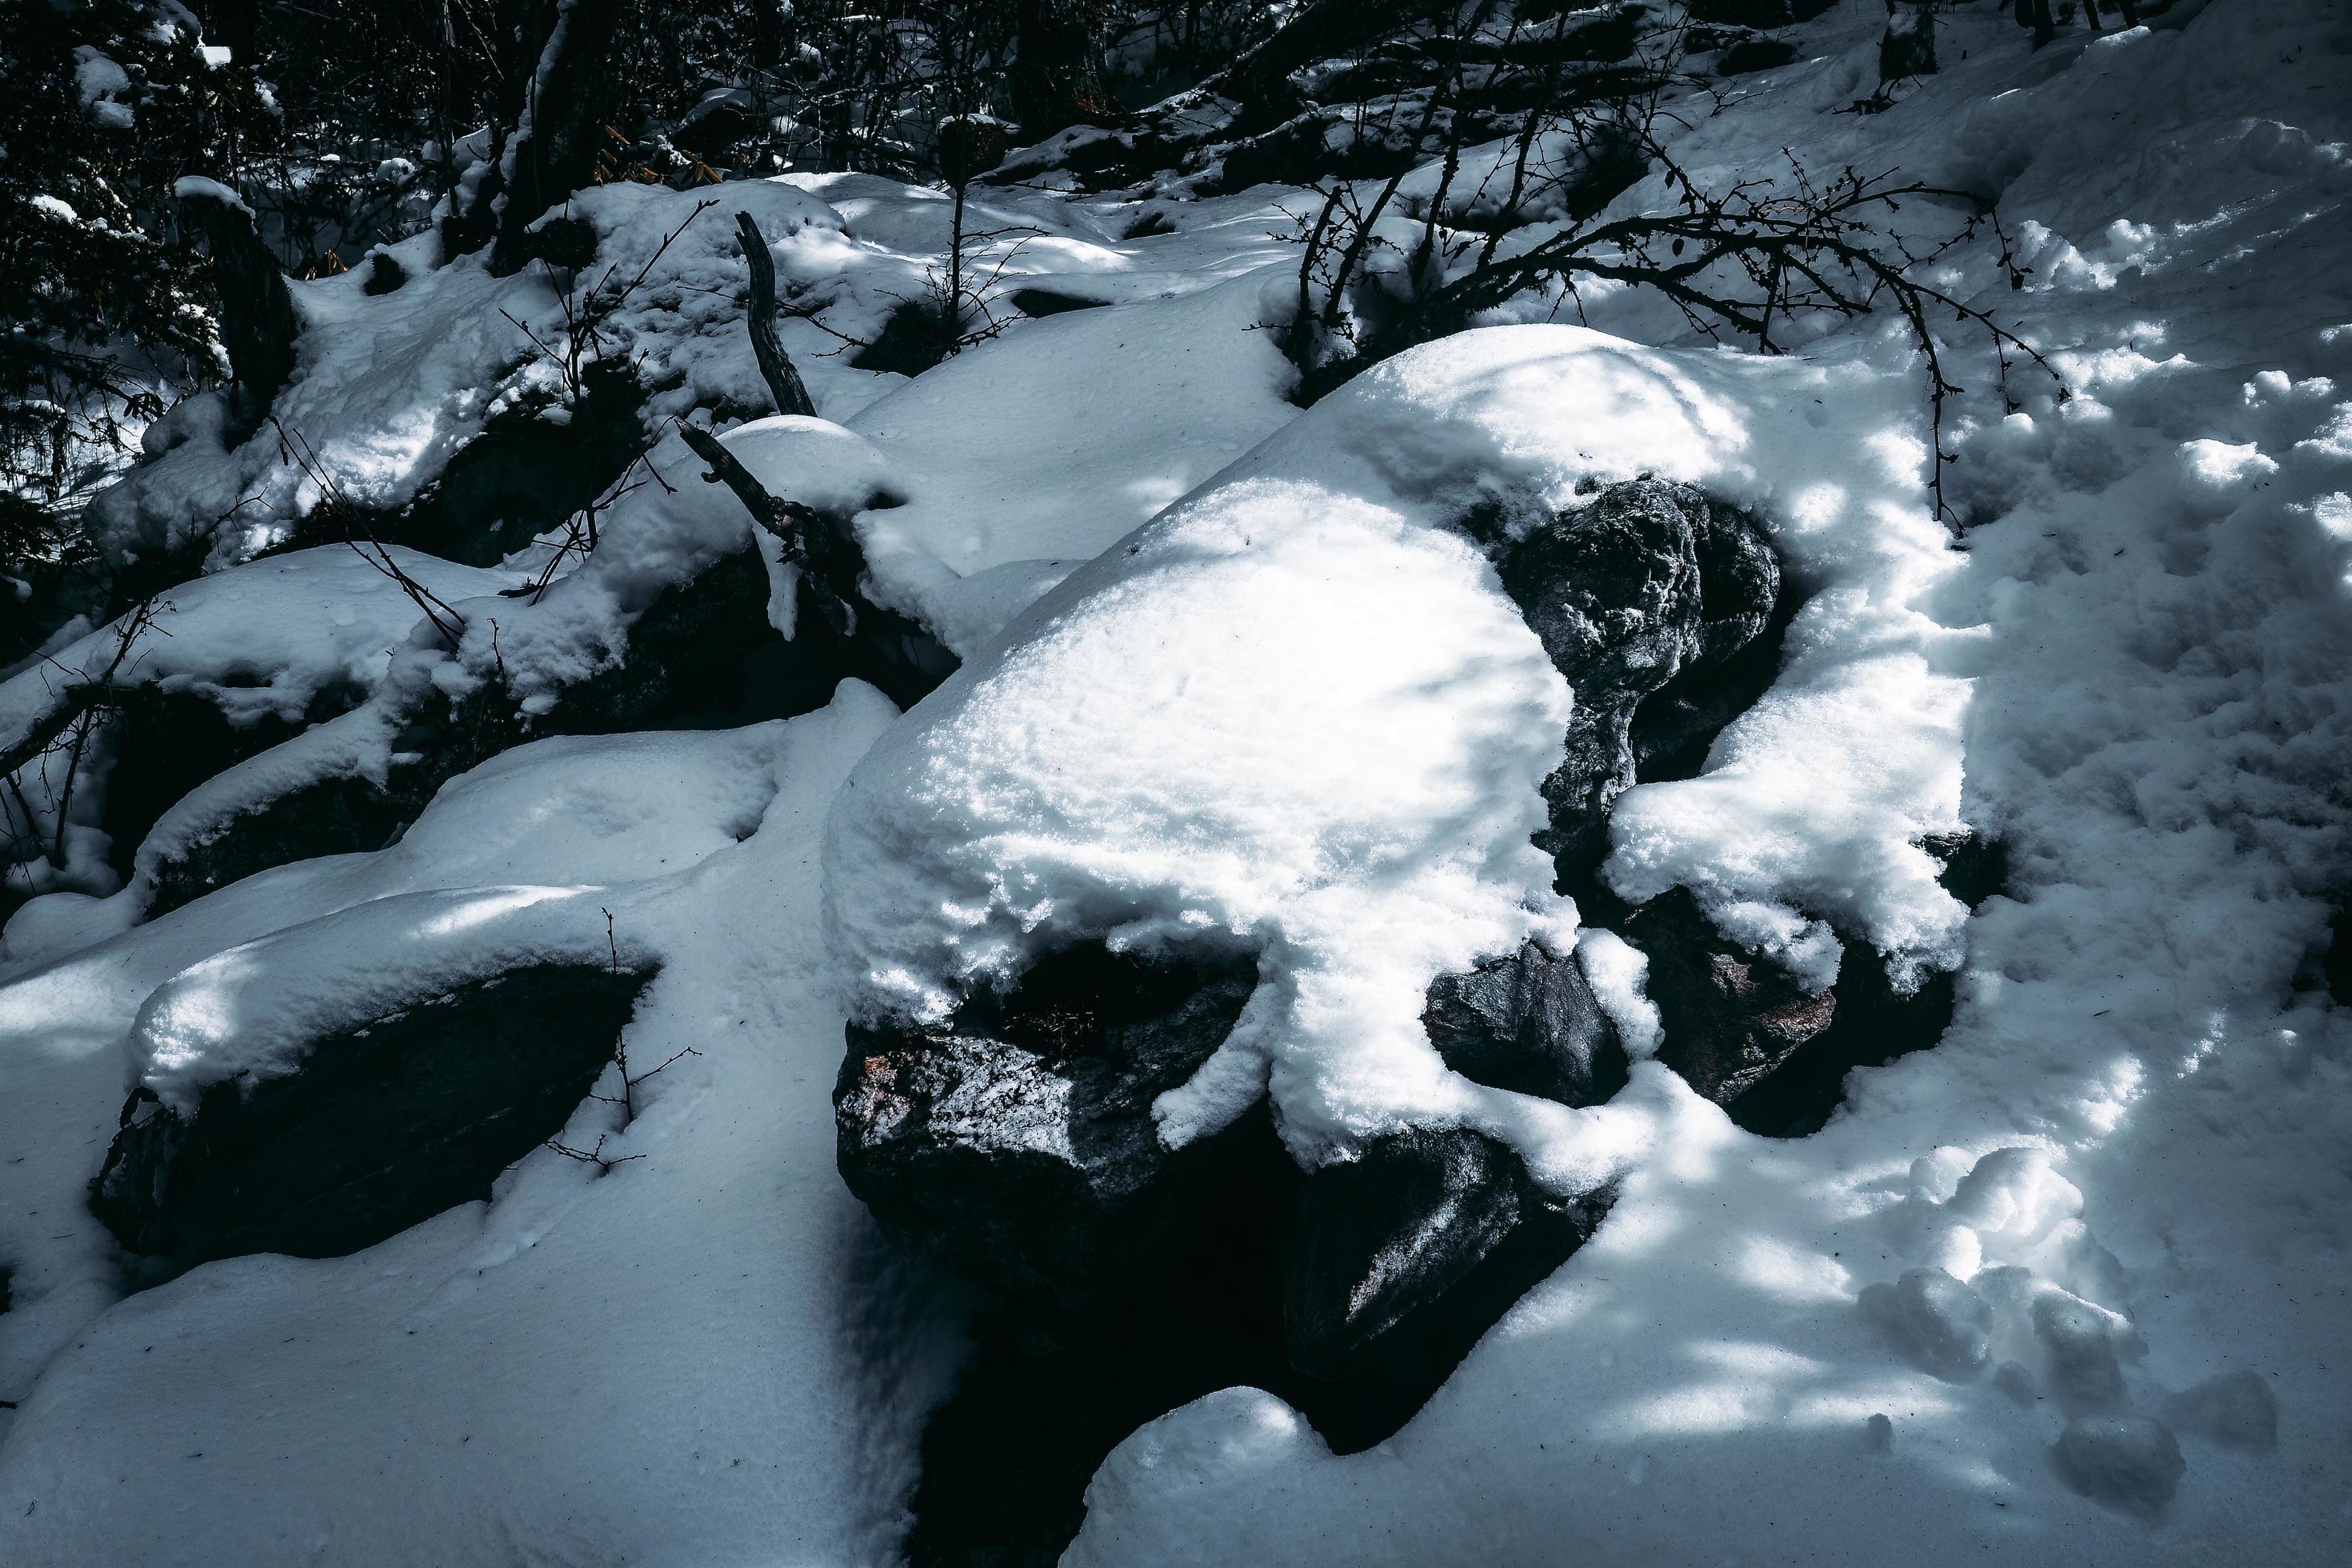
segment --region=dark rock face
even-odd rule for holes
[[[1044,1289],[1073,1305],[1120,1289],[1170,1245],[1169,1232],[1187,1222],[1192,1193],[1221,1163],[1217,1138],[1170,1152],[1160,1142],[1150,1110],[1156,1096],[1184,1082],[1225,1038],[1255,984],[1255,965],[1245,961],[1152,963],[1097,948],[1075,949],[1040,962],[1011,997],[977,999],[940,1031],[849,1026],[849,1050],[835,1088],[837,1148],[844,1179],[887,1231],[913,1250],[969,1277],[1013,1289]]]
[[[149,683],[122,691],[116,700],[114,758],[108,773],[102,826],[110,835],[115,869],[128,875],[135,849],[163,813],[195,786],[221,772],[356,705],[364,694],[355,687],[336,687],[320,693],[301,718],[291,722],[267,713],[244,725],[233,724],[218,705],[193,689],[169,689]]]
[[[984,1306],[972,1322],[972,1352],[955,1390],[933,1413],[925,1432],[906,1553],[913,1564],[1054,1564],[1084,1521],[1084,1489],[1106,1455],[1137,1427],[1200,1396],[1241,1384],[1267,1390],[1301,1411],[1339,1454],[1358,1453],[1393,1434],[1429,1396],[1429,1385],[1328,1382],[1305,1375],[1292,1364],[1283,1333],[1282,1258],[1300,1174],[1278,1140],[1263,1105],[1226,1136],[1230,1163],[1220,1188],[1203,1197],[1200,1223],[1166,1257],[1151,1287],[1105,1310],[1071,1311],[1034,1294]]]
[[[1481,965],[1465,974],[1442,976],[1431,985],[1423,1020],[1431,1040],[1448,1067],[1480,1085],[1548,1098],[1573,1106],[1603,1102],[1625,1084],[1630,1066],[1615,1025],[1602,1009],[1576,961],[1555,956],[1530,942],[1518,953]]]
[[[1610,487],[1581,508],[1559,513],[1513,540],[1494,518],[1471,517],[1464,525],[1496,561],[1498,576],[1575,693],[1562,765],[1544,783],[1551,826],[1538,843],[1556,857],[1564,890],[1582,894],[1607,847],[1607,816],[1615,799],[1638,776],[1635,722],[1647,700],[1666,693],[1669,701],[1647,728],[1646,747],[1660,755],[1699,750],[1734,712],[1738,692],[1712,693],[1699,676],[1746,654],[1773,622],[1782,584],[1777,561],[1756,521],[1734,509],[1717,506],[1691,487],[1640,479]]]
[[[1186,1080],[1224,1039],[1255,986],[1255,964],[1240,959],[1139,960],[1091,946],[1041,960],[1008,995],[978,997],[938,1030],[854,1026],[835,1094],[839,1157],[845,1180],[902,1247],[994,1289],[961,1384],[928,1426],[908,1553],[915,1563],[1052,1563],[1083,1519],[1083,1487],[1103,1457],[1139,1424],[1236,1382],[1269,1389],[1299,1408],[1339,1453],[1367,1448],[1402,1426],[1505,1310],[1591,1234],[1608,1195],[1565,1203],[1537,1187],[1517,1155],[1488,1136],[1460,1129],[1412,1130],[1373,1141],[1355,1160],[1302,1174],[1281,1145],[1264,1103],[1225,1131],[1178,1152],[1162,1148],[1149,1112],[1157,1095]],[[1612,1093],[1626,1075],[1623,1050],[1575,964],[1533,947],[1432,986],[1429,1016],[1451,1054],[1490,1078],[1586,1101]]]
[[[1784,972],[1719,936],[1686,889],[1675,889],[1644,905],[1625,921],[1623,934],[1650,955],[1648,994],[1660,1011],[1664,1035],[1658,1058],[1685,1079],[1700,1095],[1718,1102],[1733,1102],[1788,1060],[1802,1046],[1829,1028],[1839,1003],[1833,992],[1809,993]]]
[[[92,1193],[92,1209],[129,1250],[183,1267],[258,1251],[331,1258],[368,1247],[457,1204],[485,1197],[499,1173],[562,1128],[609,1061],[646,975],[588,966],[539,965],[477,983],[319,1041],[299,1071],[242,1089],[236,1080],[208,1089],[193,1117],[184,1118],[142,1088],[132,1094]]]
[[[1355,1160],[1326,1165],[1308,1175],[1301,1189],[1284,1265],[1285,1327],[1291,1362],[1308,1374],[1333,1380],[1386,1382],[1434,1388],[1510,1304],[1564,1261],[1591,1234],[1605,1208],[1605,1198],[1564,1203],[1534,1185],[1517,1154],[1484,1134],[1465,1129],[1412,1129],[1373,1140]]]
[[[361,286],[364,296],[376,297],[396,291],[408,280],[406,271],[393,255],[379,249],[368,258],[368,275]]]
[[[1735,1124],[1768,1137],[1802,1137],[1821,1129],[1842,1101],[1848,1075],[1857,1067],[1878,1067],[1937,1043],[1951,1022],[1957,1002],[1954,976],[1943,972],[1927,973],[1909,992],[1897,988],[1883,958],[1865,942],[1847,941],[1843,947],[1838,982],[1829,994],[1834,1008],[1827,1026],[1798,1046],[1769,1074],[1724,1104]],[[2007,854],[2001,840],[1965,833],[1929,838],[1922,846],[1944,866],[1939,879],[1946,889],[1972,909],[2000,889],[2007,877]]]

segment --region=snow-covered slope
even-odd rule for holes
[[[1095,310],[1027,321],[909,383],[851,369],[814,324],[787,328],[825,417],[754,422],[730,447],[772,489],[853,519],[875,600],[923,619],[966,663],[907,715],[853,682],[818,713],[740,731],[539,741],[455,778],[392,846],[265,870],[141,926],[62,894],[30,904],[0,997],[0,1562],[887,1563],[900,1546],[924,1418],[952,1374],[955,1298],[894,1261],[837,1175],[829,1096],[849,1017],[929,1016],[1074,939],[1247,952],[1260,985],[1228,1045],[1157,1110],[1170,1143],[1221,1125],[1265,1089],[1292,1152],[1314,1164],[1405,1122],[1474,1127],[1510,1144],[1556,1194],[1616,1193],[1596,1237],[1514,1308],[1394,1437],[1344,1458],[1274,1394],[1227,1388],[1135,1431],[1097,1473],[1069,1563],[2326,1562],[2346,1550],[2352,1019],[2325,988],[2328,919],[2352,885],[2352,18],[2339,0],[2183,0],[2149,27],[2031,40],[1985,0],[1937,14],[1940,69],[1867,115],[1885,11],[1851,0],[1799,30],[1795,62],[1738,79],[1674,143],[1692,179],[1721,184],[1797,147],[1807,161],[1992,193],[2027,273],[2012,290],[1986,233],[1937,262],[1937,281],[2048,351],[2067,391],[2021,375],[2005,410],[1981,344],[1955,331],[1945,480],[1964,532],[1934,517],[1921,370],[1892,315],[1809,326],[1785,358],[1708,348],[1657,300],[1595,284],[1581,323],[1501,320],[1401,355],[1299,415],[1266,323],[1296,282],[1276,192],[1144,204],[1174,231],[1130,239],[1139,204],[1042,189],[992,195],[985,218],[1046,231],[994,260]],[[1641,1058],[1656,1038],[1636,952],[1559,894],[1528,839],[1574,697],[1455,521],[1478,503],[1549,510],[1637,475],[1687,480],[1759,513],[1804,600],[1772,690],[1717,739],[1698,777],[1637,784],[1618,801],[1605,882],[1628,901],[1685,887],[1721,928],[1817,982],[1860,940],[1908,976],[1957,969],[1958,1012],[1939,1046],[1856,1074],[1828,1127],[1795,1142],[1754,1137],[1653,1060],[1608,1104],[1571,1110],[1449,1072],[1420,1021],[1427,981],[1536,934],[1579,955]],[[320,1018],[442,983],[475,920],[517,953],[593,952],[612,911],[614,948],[659,964],[626,1037],[652,1078],[631,1125],[592,1098],[564,1136],[624,1165],[530,1152],[475,1203],[343,1258],[231,1258],[147,1290],[86,1202],[126,1093],[284,1070]],[[546,281],[423,266],[401,291],[305,286],[315,341],[285,404],[343,486],[396,503],[544,367],[497,311],[547,320]],[[828,325],[870,333],[944,243],[943,197],[866,176],[799,176],[751,187],[790,285],[826,290]],[[107,511],[120,549],[152,549],[262,489],[215,564],[269,544],[316,496],[270,442],[224,453],[195,404]],[[761,404],[731,296],[740,270],[719,210],[688,231],[624,331],[659,364],[658,412]],[[638,508],[544,620],[577,632],[631,562],[747,536],[732,497],[694,481]],[[284,668],[369,675],[412,617],[321,597],[270,633]],[[2006,885],[1972,913],[1941,887],[1921,839],[1967,825],[2007,847]],[[642,255],[691,210],[694,195],[608,187],[582,206],[616,254]],[[184,616],[303,560],[249,563],[188,592]],[[539,655],[473,633],[467,668]]]

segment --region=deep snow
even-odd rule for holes
[[[1004,215],[1047,229],[1013,267],[1114,307],[1029,322],[898,389],[832,358],[814,327],[788,338],[826,418],[752,425],[731,444],[778,490],[855,511],[881,599],[929,617],[968,663],[910,715],[853,686],[820,714],[736,732],[538,742],[456,780],[393,847],[270,870],[145,924],[53,894],[16,917],[0,1001],[0,1242],[16,1302],[1,1332],[0,1552],[7,1561],[887,1562],[952,1336],[892,1270],[834,1171],[827,1094],[848,1012],[931,1009],[1059,937],[1215,942],[1257,954],[1263,984],[1233,1043],[1160,1111],[1171,1139],[1213,1125],[1263,1082],[1308,1159],[1403,1118],[1465,1121],[1507,1137],[1559,1188],[1620,1184],[1597,1237],[1517,1307],[1394,1439],[1343,1459],[1270,1394],[1229,1389],[1147,1426],[1097,1473],[1072,1563],[2325,1561],[2352,1546],[2345,1382],[2352,1034],[2316,972],[2352,864],[2345,671],[2352,667],[2351,16],[2333,0],[2179,5],[2157,26],[2042,48],[1980,1],[1938,16],[1942,69],[1875,116],[1836,113],[1874,86],[1878,7],[1841,5],[1677,145],[1702,180],[1779,149],[1997,192],[2032,275],[2011,294],[1981,246],[1954,253],[1948,279],[2052,351],[2072,396],[2024,382],[2006,416],[1976,363],[1947,439],[1958,542],[1930,515],[1921,387],[1898,330],[1877,319],[1773,361],[1702,348],[1654,301],[1589,290],[1590,326],[1498,324],[1403,356],[1295,419],[1261,319],[1291,276],[1274,194],[1153,205],[1177,233],[1118,241],[1130,211],[1102,198],[1018,192]],[[1475,553],[1442,526],[1476,500],[1573,505],[1579,480],[1654,471],[1758,508],[1810,597],[1773,692],[1719,741],[1702,776],[1625,795],[1606,876],[1628,898],[1685,884],[1727,929],[1825,975],[1831,922],[1917,968],[1958,966],[1959,1011],[1941,1047],[1855,1076],[1847,1111],[1802,1142],[1753,1138],[1653,1062],[1608,1106],[1571,1112],[1444,1073],[1416,1024],[1427,976],[1577,921],[1526,841],[1569,695]],[[247,962],[284,1024],[310,976],[268,966],[341,921],[383,928],[336,955],[398,993],[427,922],[518,886],[572,889],[530,907],[604,909],[664,964],[631,1029],[640,1060],[691,1044],[619,1147],[648,1155],[605,1176],[542,1150],[472,1205],[348,1259],[234,1259],[134,1297],[82,1195],[131,1079],[268,1059],[268,1032],[156,1030]],[[309,362],[289,395],[344,483],[397,500],[534,370],[495,307],[545,312],[544,283],[457,266],[375,300],[343,279],[301,290],[354,359]],[[869,331],[940,241],[937,194],[831,175],[753,186],[786,279],[837,290],[836,324]],[[110,511],[122,548],[151,547],[264,485],[273,499],[214,548],[220,565],[266,545],[299,504],[300,475],[218,446],[193,405]],[[759,398],[730,303],[654,292],[632,340],[668,356],[675,397]],[[2009,888],[1969,917],[1916,841],[1967,822],[2011,847]],[[546,618],[553,669],[633,560],[626,529]],[[1588,929],[1579,956],[1642,1052],[1638,954]],[[631,188],[587,204],[603,232],[657,241],[691,202]],[[722,491],[687,486],[657,536],[717,550],[744,527]],[[720,209],[671,253],[689,283],[739,277]]]

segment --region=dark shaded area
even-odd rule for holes
[[[927,1428],[908,1554],[915,1564],[1051,1563],[1080,1525],[1084,1486],[1108,1451],[1139,1426],[1205,1394],[1245,1383],[1288,1400],[1343,1454],[1380,1442],[1420,1407],[1495,1320],[1592,1233],[1609,1194],[1564,1201],[1539,1189],[1510,1149],[1466,1128],[1414,1129],[1371,1140],[1353,1159],[1302,1174],[1278,1140],[1265,1101],[1225,1130],[1173,1152],[1160,1143],[1150,1107],[1160,1092],[1186,1081],[1224,1038],[1256,984],[1255,962],[1237,956],[1143,958],[1088,944],[1043,958],[1010,993],[976,996],[943,1028],[853,1024],[835,1100],[845,1179],[901,1246],[1002,1292],[979,1317],[971,1362]],[[1624,1053],[1576,966],[1534,948],[1432,986],[1429,1005],[1458,1053],[1495,1079],[1555,1087],[1587,1103],[1624,1082]]]
[[[1025,315],[1034,318],[1106,307],[1108,301],[1081,298],[1039,287],[1028,287],[1013,290],[1009,297],[1012,304]]]
[[[362,284],[362,293],[368,297],[378,297],[396,291],[407,282],[407,271],[390,253],[379,250],[368,258],[368,273]]]
[[[1690,0],[1686,9],[1692,21],[1738,26],[1760,29],[1782,27],[1810,19],[1830,9],[1835,0]]]
[[[117,873],[128,877],[136,849],[161,816],[187,793],[216,774],[355,706],[364,694],[357,688],[339,685],[318,693],[299,721],[266,713],[243,725],[233,724],[216,703],[191,689],[164,688],[150,683],[122,691],[114,700],[113,759],[107,774],[100,826],[111,837],[110,859]]]
[[[2352,902],[2337,907],[2331,914],[2328,922],[2329,939],[2322,959],[2322,972],[2326,987],[2332,1000],[2340,1005],[2352,1005]]]
[[[1391,1434],[1427,1399],[1426,1388],[1329,1383],[1302,1375],[1290,1363],[1283,1337],[1282,1253],[1299,1177],[1262,1105],[1230,1133],[1232,1160],[1218,1188],[1205,1194],[1203,1222],[1163,1263],[1152,1289],[1097,1310],[1073,1313],[1039,1296],[1000,1297],[975,1317],[971,1357],[953,1394],[934,1411],[925,1430],[907,1556],[919,1568],[1050,1568],[1084,1520],[1084,1489],[1106,1455],[1139,1426],[1203,1394],[1240,1384],[1265,1389],[1300,1410],[1339,1453],[1359,1452]]]
[[[254,211],[235,197],[189,187],[178,201],[185,226],[204,234],[212,256],[214,282],[221,302],[221,334],[236,381],[229,400],[232,429],[240,435],[260,425],[278,392],[290,377],[296,365],[296,341],[302,328],[276,256],[260,237]]]
[[[946,356],[955,328],[934,303],[927,300],[908,300],[895,306],[874,341],[857,351],[848,361],[853,368],[915,376],[939,363]]]
[[[1231,1162],[1215,1136],[1171,1152],[1161,1143],[1150,1109],[1157,1096],[1185,1082],[1223,1042],[1255,985],[1255,963],[1244,960],[1150,962],[1089,945],[1041,960],[1012,997],[978,997],[941,1030],[853,1024],[835,1096],[839,1164],[847,1184],[900,1245],[969,1278],[1013,1289],[1045,1289],[1073,1308],[1131,1289],[1155,1274]]]
[[[1726,47],[1717,56],[1716,71],[1719,77],[1731,77],[1774,68],[1790,63],[1797,58],[1796,47],[1786,39],[1772,37],[1743,37]]]
[[[458,1204],[485,1198],[499,1173],[561,1130],[606,1066],[647,975],[584,965],[539,964],[472,984],[316,1041],[298,1072],[254,1084],[231,1079],[207,1089],[194,1117],[184,1119],[142,1087],[132,1093],[91,1194],[92,1209],[129,1250],[182,1267],[259,1251],[330,1258],[361,1250]]]
[[[1293,1366],[1328,1380],[1384,1384],[1418,1391],[1417,1408],[1491,1326],[1526,1290],[1550,1274],[1589,1237],[1608,1206],[1607,1194],[1563,1201],[1536,1186],[1519,1156],[1496,1140],[1465,1128],[1413,1128],[1371,1140],[1355,1160],[1319,1167],[1303,1184],[1284,1258],[1285,1337]]]

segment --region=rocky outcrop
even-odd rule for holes
[[[1517,1155],[1495,1139],[1469,1130],[1413,1128],[1372,1140],[1353,1158],[1310,1173],[1302,1186],[1284,1261],[1285,1331],[1291,1363],[1310,1375],[1336,1381],[1374,1381],[1434,1388],[1514,1300],[1557,1268],[1589,1237],[1607,1206],[1604,1195],[1564,1202],[1536,1185]]]
[[[363,1249],[456,1205],[486,1197],[499,1173],[561,1130],[608,1064],[646,975],[597,965],[544,963],[475,982],[316,1041],[296,1072],[258,1082],[232,1079],[206,1089],[193,1114],[182,1115],[142,1087],[131,1095],[92,1192],[92,1209],[129,1250],[178,1268],[258,1251],[327,1258]]]
[[[1173,1152],[1160,1142],[1151,1102],[1188,1079],[1225,1038],[1256,982],[1248,961],[1151,961],[1090,946],[1044,959],[1010,996],[977,998],[942,1029],[853,1024],[835,1097],[839,1164],[848,1185],[902,1245],[965,1276],[1014,1290],[1042,1289],[1074,1306],[1130,1289],[1175,1244],[1171,1232],[1196,1222],[1201,1190],[1216,1180],[1224,1152],[1214,1137]]]
[[[1255,965],[1245,958],[1113,954],[1097,944],[1043,959],[1008,994],[977,995],[941,1027],[853,1023],[835,1095],[839,1159],[845,1181],[902,1247],[995,1290],[959,1388],[931,1418],[908,1550],[914,1563],[1052,1563],[1079,1524],[1084,1484],[1106,1453],[1140,1423],[1236,1382],[1272,1390],[1304,1413],[1339,1453],[1385,1439],[1424,1402],[1489,1325],[1592,1233],[1608,1194],[1568,1202],[1538,1187],[1515,1152],[1466,1128],[1409,1129],[1371,1140],[1352,1158],[1303,1173],[1278,1141],[1265,1103],[1219,1133],[1174,1152],[1160,1143],[1150,1108],[1221,1046],[1255,986]],[[1584,1105],[1608,1098],[1628,1072],[1623,1047],[1575,962],[1535,945],[1432,984],[1425,1017],[1446,1059],[1480,1081]]]
[[[1758,665],[1767,685],[1778,658],[1776,639],[1763,661],[1753,650],[1780,616],[1782,578],[1760,525],[1745,512],[1713,502],[1694,488],[1644,479],[1609,486],[1582,506],[1557,512],[1520,532],[1497,508],[1471,513],[1461,525],[1495,561],[1499,578],[1576,695],[1561,765],[1544,784],[1551,823],[1538,843],[1554,855],[1562,889],[1586,898],[1596,886],[1591,874],[1606,853],[1608,810],[1640,773],[1635,728],[1651,704],[1642,746],[1654,757],[1701,756],[1714,733],[1759,695]]]

